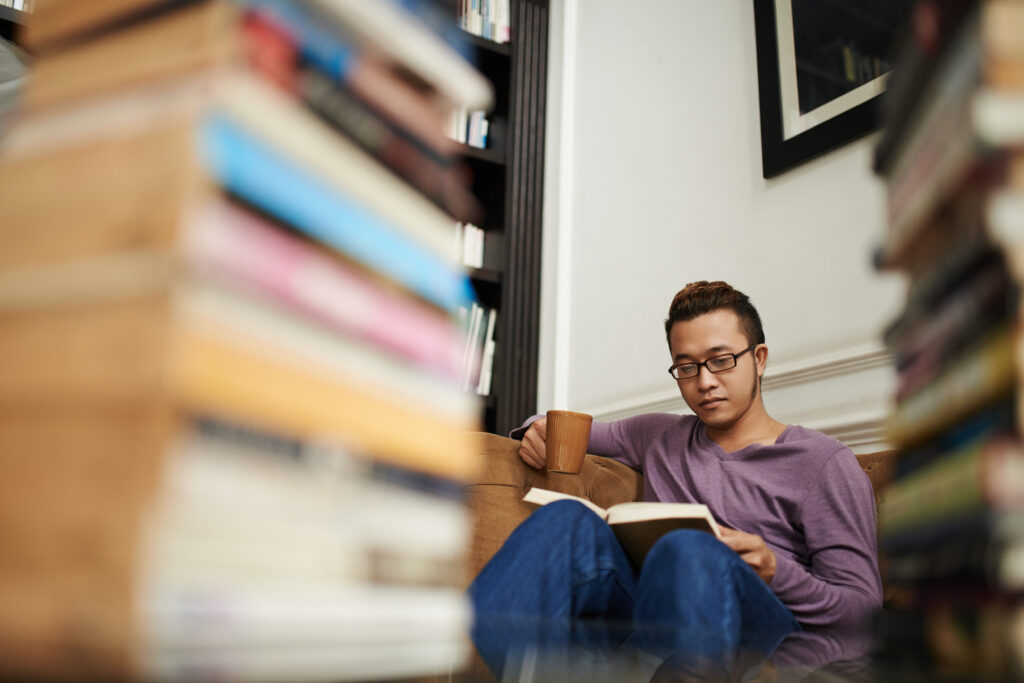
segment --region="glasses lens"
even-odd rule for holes
[[[714,372],[719,372],[727,370],[735,366],[737,361],[735,357],[731,355],[724,355],[709,359],[707,362],[709,369]]]
[[[684,379],[692,377],[696,375],[699,367],[695,364],[689,363],[689,364],[681,365],[674,367],[674,376],[678,379]]]

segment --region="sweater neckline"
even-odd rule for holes
[[[697,422],[697,435],[702,444],[708,446],[722,459],[732,460],[733,459],[741,459],[760,449],[771,447],[782,443],[786,441],[793,427],[793,424],[787,424],[783,430],[772,444],[768,444],[752,443],[742,448],[732,452],[728,452],[721,446],[707,435],[706,426],[698,417]]]

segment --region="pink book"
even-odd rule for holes
[[[323,325],[385,347],[416,363],[458,381],[463,340],[456,324],[444,313],[387,287],[342,261],[333,258],[264,219],[226,200],[209,201],[200,208],[190,222],[185,248],[188,261],[202,274],[265,296]]]

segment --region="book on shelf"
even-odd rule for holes
[[[523,499],[528,503],[540,506],[562,500],[572,500],[583,504],[608,523],[631,559],[637,567],[642,566],[644,559],[657,540],[667,533],[680,529],[693,529],[711,533],[717,538],[721,538],[719,527],[706,505],[691,503],[637,502],[620,503],[605,509],[583,498],[532,486]]]
[[[481,396],[490,396],[493,383],[493,370],[496,347],[495,334],[497,319],[497,309],[489,309],[488,314],[488,319],[480,367],[479,380],[476,386],[476,393]]]
[[[461,107],[449,113],[445,119],[445,126],[446,134],[453,140],[477,149],[488,149],[490,122],[484,111],[469,111]]]
[[[458,10],[458,24],[464,30],[480,37],[500,43],[508,43],[511,35],[510,22],[510,10],[511,0],[460,0]]]
[[[485,236],[486,231],[470,223],[458,222],[455,228],[455,249],[458,257],[464,266],[475,268],[483,268],[484,264]]]
[[[464,391],[472,391],[480,395],[488,395],[492,379],[495,345],[495,333],[498,313],[496,309],[485,307],[475,302],[459,316],[465,330],[460,385]]]

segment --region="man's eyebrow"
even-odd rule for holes
[[[706,357],[710,357],[715,354],[719,354],[723,352],[728,352],[729,347],[726,345],[717,345],[706,350],[705,353]],[[689,354],[682,353],[675,356],[674,360],[678,362],[687,359],[693,360]]]

